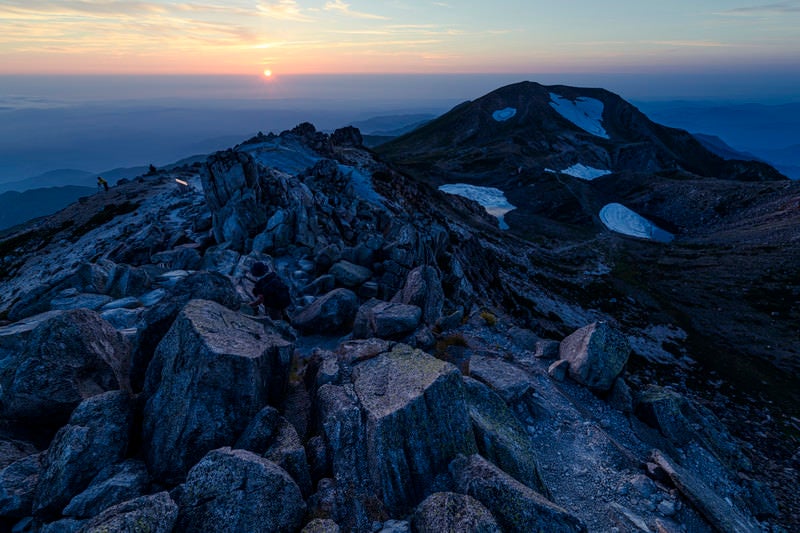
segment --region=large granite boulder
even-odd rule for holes
[[[130,459],[121,463],[112,465],[105,468],[97,474],[85,491],[74,497],[63,511],[64,516],[82,518],[91,518],[98,515],[106,509],[115,505],[144,495],[149,487],[150,481],[146,466],[142,461]]]
[[[290,476],[282,469],[270,461],[248,451],[224,448],[210,452],[189,472],[186,482],[174,492],[180,509],[175,529],[181,531],[255,532],[294,532],[300,529],[306,509],[300,490]]]
[[[70,418],[69,423],[58,431],[45,455],[41,474],[38,480],[33,508],[34,515],[46,517],[59,515],[72,498],[85,490],[95,476],[104,468],[122,460],[127,450],[134,417],[133,401],[127,393],[120,391],[112,391],[87,399],[77,407]]]
[[[143,418],[143,444],[148,467],[156,479],[172,483],[181,481],[191,467],[210,450],[234,443],[252,417],[270,401],[279,403],[286,385],[293,346],[277,335],[267,332],[262,325],[211,301],[192,300],[183,309],[158,347],[147,373],[144,391],[146,399]]]
[[[178,507],[167,492],[161,492],[153,495],[145,496],[124,502],[107,509],[91,520],[78,531],[78,533],[138,532],[159,533],[172,533],[178,513]]]
[[[361,306],[356,316],[353,333],[354,338],[368,338],[375,337],[383,339],[399,339],[415,330],[419,324],[422,314],[420,308],[414,305],[385,302],[373,299]]]
[[[415,511],[412,520],[413,530],[418,533],[470,532],[473,533],[498,533],[502,531],[491,513],[477,500],[471,496],[449,492],[439,492],[431,495],[420,504]]]
[[[586,527],[579,519],[513,478],[479,455],[474,455],[467,457],[459,457],[452,462],[450,469],[457,491],[472,496],[488,508],[505,531],[525,533],[532,531],[544,531],[556,533],[570,533],[587,531]]]
[[[0,416],[29,423],[39,423],[49,426],[57,426],[64,423],[72,411],[82,400],[103,392],[128,387],[129,345],[114,328],[93,311],[80,309],[70,311],[46,313],[37,320],[33,317],[20,325],[12,325],[0,328],[0,351],[6,354],[0,369]]]
[[[336,333],[351,328],[358,309],[358,299],[355,293],[347,289],[336,289],[317,299],[292,318],[292,325],[300,331],[308,333]]]
[[[238,310],[241,304],[241,300],[233,283],[229,277],[216,272],[202,271],[190,274],[176,282],[159,302],[148,309],[142,316],[133,341],[134,346],[131,367],[131,382],[133,390],[138,391],[142,389],[147,368],[158,345],[171,326],[181,309],[192,299],[207,300],[216,302],[230,309]]]
[[[559,350],[559,358],[569,362],[569,375],[576,381],[594,390],[601,391],[607,391],[611,389],[614,381],[624,368],[631,351],[630,344],[624,335],[604,322],[596,322],[577,330],[562,341]]]
[[[397,345],[390,351],[360,363],[353,370],[353,387],[365,419],[367,469],[372,484],[391,513],[407,512],[430,493],[436,477],[447,472],[448,464],[456,455],[474,453],[477,449],[469,418],[461,376],[456,368],[423,352],[404,345]]]
[[[440,278],[435,268],[426,265],[415,268],[408,273],[403,287],[393,300],[406,304],[417,306],[422,309],[422,320],[425,324],[434,325],[441,317],[445,298]]]
[[[468,406],[478,447],[479,453],[523,484],[549,498],[549,492],[540,475],[537,457],[530,439],[524,428],[501,398],[480,382],[470,378],[464,378]]]

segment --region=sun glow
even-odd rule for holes
[[[266,69],[265,71],[264,69],[263,75],[267,78],[273,77],[272,76],[273,74],[271,70],[270,69]]]

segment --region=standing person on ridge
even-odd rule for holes
[[[279,320],[286,317],[286,309],[291,303],[291,296],[288,288],[276,273],[263,262],[257,262],[252,265],[250,273],[258,278],[252,291],[255,299],[248,304],[253,310],[256,315],[258,315],[260,306],[264,305],[266,314],[273,320]]]
[[[105,192],[109,190],[109,187],[107,181],[105,180],[100,176],[98,176],[97,181],[98,188],[104,188]]]

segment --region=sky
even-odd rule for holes
[[[263,74],[266,70],[276,77],[286,74],[414,73],[601,72],[705,72],[715,70],[791,71],[800,67],[800,0],[771,1],[745,0],[673,0],[661,2],[646,0],[547,0],[471,0],[423,1],[401,0],[205,0],[201,1],[123,0],[0,0],[0,74]]]

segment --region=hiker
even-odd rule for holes
[[[105,180],[100,176],[98,176],[97,181],[98,189],[102,187],[106,192],[109,189],[107,181]]]
[[[260,305],[264,305],[266,314],[271,318],[275,320],[286,318],[286,309],[291,303],[291,298],[289,289],[276,273],[263,262],[257,262],[252,265],[250,273],[258,278],[252,291],[255,299],[248,304],[258,316]]]

